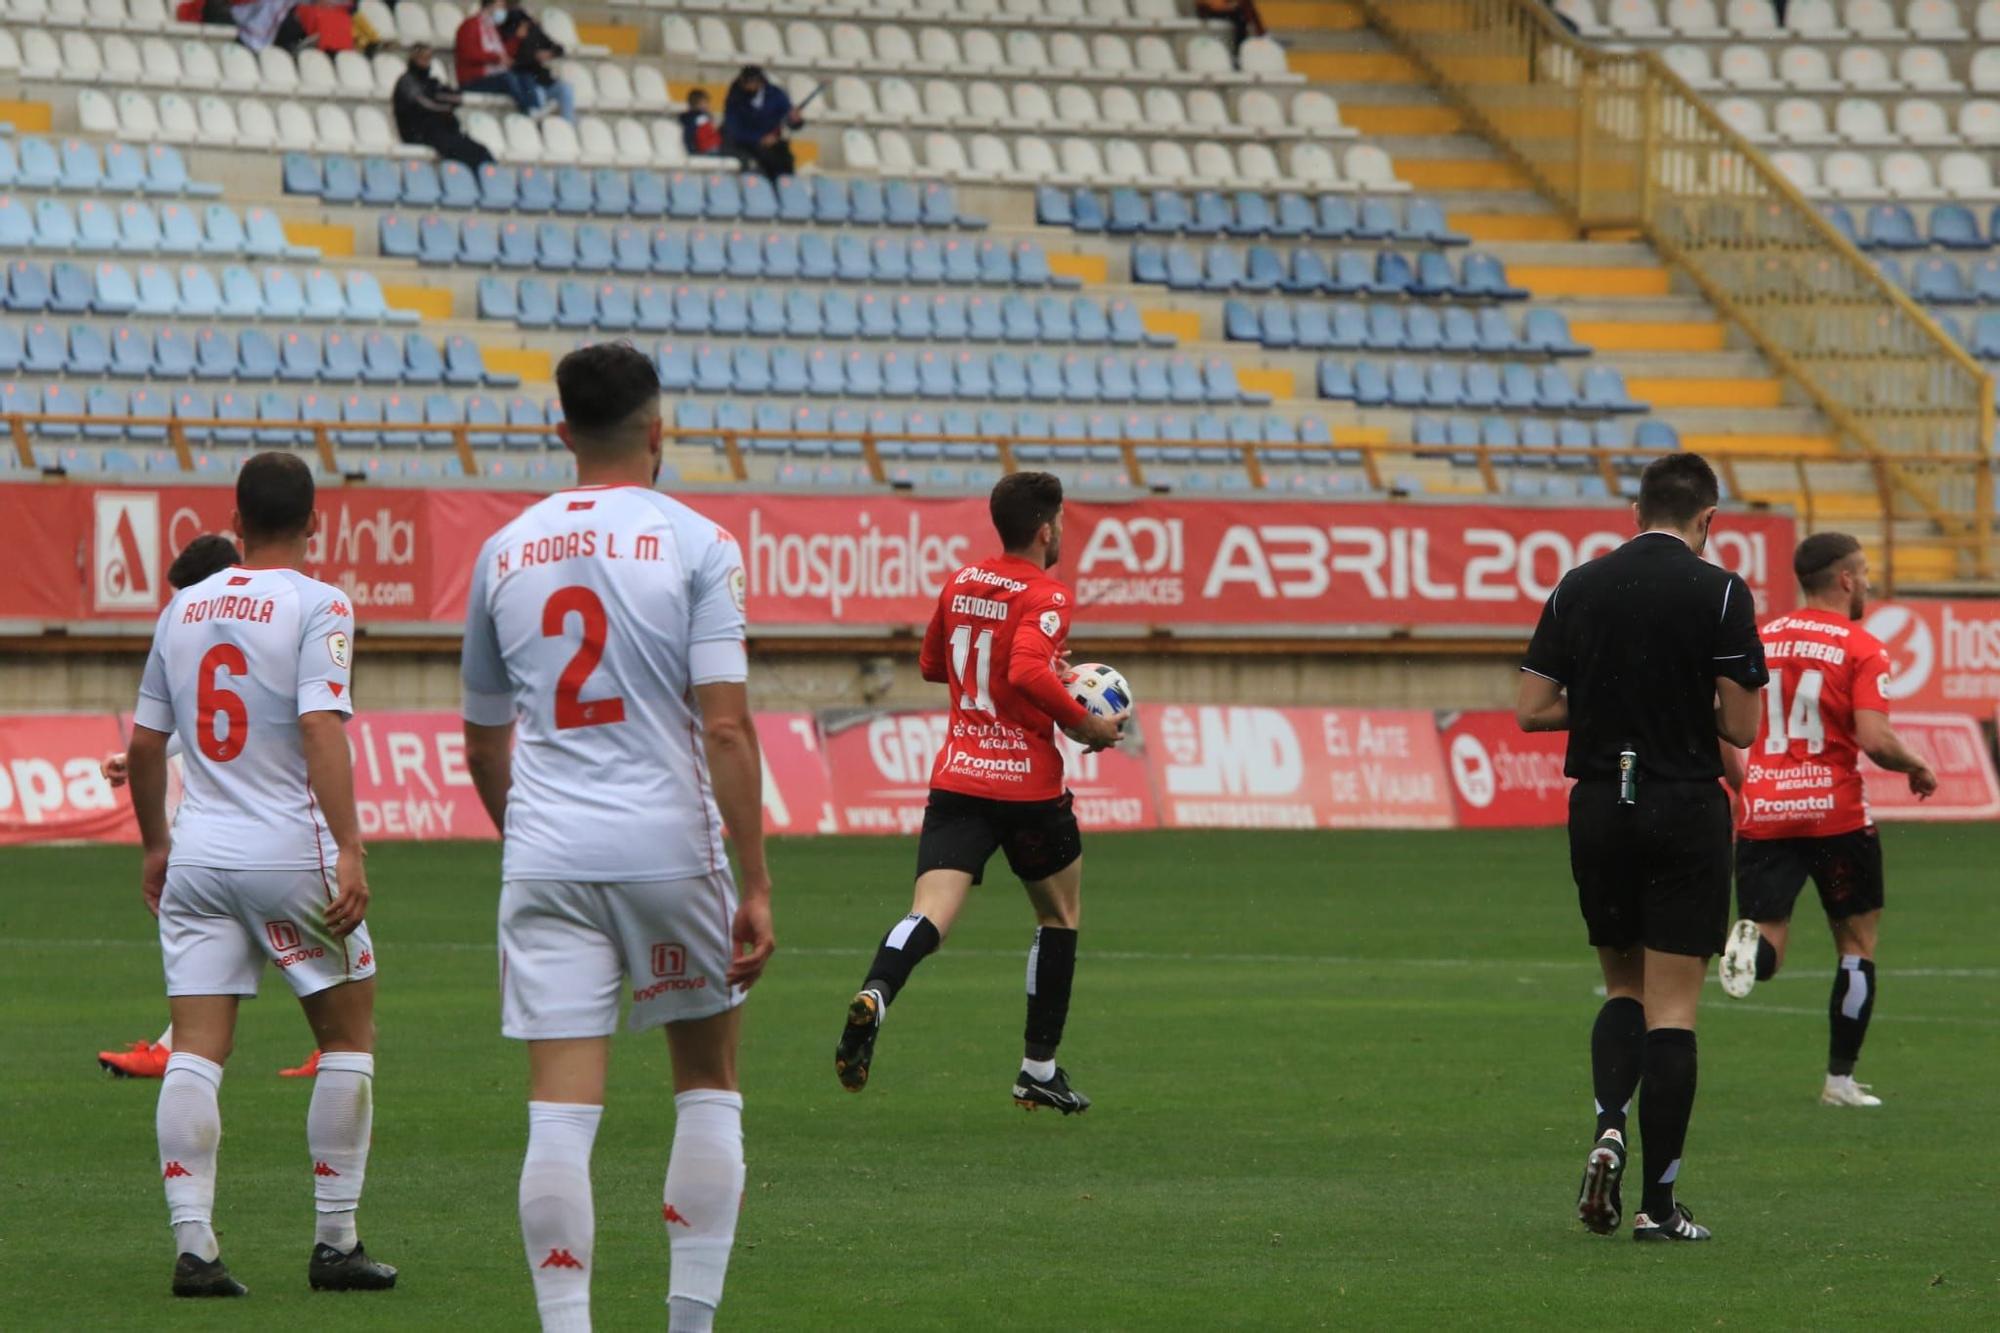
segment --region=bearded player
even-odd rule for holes
[[[1847,534],[1821,533],[1800,542],[1793,563],[1806,605],[1765,625],[1760,633],[1773,676],[1757,740],[1746,756],[1725,746],[1730,782],[1741,791],[1736,867],[1740,919],[1732,930],[1719,968],[1725,993],[1740,998],[1777,972],[1784,959],[1793,904],[1809,877],[1816,885],[1839,955],[1829,1007],[1831,1034],[1823,1105],[1872,1107],[1882,1103],[1852,1076],[1876,1000],[1875,945],[1885,893],[1880,837],[1869,813],[1857,757],[1863,753],[1887,770],[1906,775],[1911,792],[1925,800],[1938,789],[1930,767],[1899,738],[1889,722],[1883,685],[1891,667],[1883,645],[1859,625],[1869,591],[1868,564],[1859,542]]]
[[[1055,1064],[1072,990],[1080,909],[1081,839],[1054,734],[1057,726],[1093,751],[1118,743],[1126,713],[1104,718],[1088,711],[1064,690],[1060,669],[1075,601],[1062,583],[1047,573],[1060,559],[1064,496],[1058,477],[1028,471],[1005,476],[991,493],[990,514],[1004,553],[959,570],[945,583],[919,658],[923,679],[949,686],[949,736],[935,764],[920,840],[912,909],[885,936],[849,1012],[835,1055],[835,1074],[851,1092],[865,1087],[882,1021],[918,963],[939,948],[994,851],[1001,851],[1027,891],[1038,925],[1028,956],[1025,1052],[1011,1095],[1029,1110],[1045,1105],[1071,1115],[1091,1105]]]

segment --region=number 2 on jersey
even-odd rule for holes
[[[989,688],[994,632],[990,629],[980,630],[975,641],[972,625],[961,624],[953,631],[951,639],[952,675],[960,684],[962,691],[961,707],[967,711],[991,715],[995,711]],[[975,677],[969,682],[966,675],[967,663],[975,658]]]
[[[580,698],[583,687],[602,659],[608,635],[608,617],[600,598],[587,586],[570,585],[551,594],[542,614],[543,637],[562,637],[565,633],[567,620],[572,613],[581,618],[581,642],[558,680],[555,705],[555,724],[558,731],[619,723],[625,718],[624,700],[617,696],[586,701]]]
[[[1775,678],[1765,692],[1767,704],[1767,736],[1764,748],[1766,754],[1777,755],[1786,753],[1793,741],[1803,741],[1809,754],[1819,754],[1825,750],[1825,731],[1821,705],[1824,676],[1820,670],[1810,669],[1801,673],[1788,713],[1783,696],[1784,685],[1782,674]]]
[[[247,660],[242,648],[230,643],[216,643],[201,659],[198,669],[197,700],[200,715],[196,743],[202,755],[216,762],[229,762],[242,753],[247,741],[247,708],[241,695],[217,683],[218,671],[226,670],[232,677],[240,678],[248,674]],[[226,723],[226,730],[218,722]]]

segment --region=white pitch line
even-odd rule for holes
[[[1988,1027],[2000,1028],[2000,1020],[1965,1016],[1927,1015],[1896,1012],[1892,1010],[1872,1013],[1871,1022],[1888,1021]],[[1786,1015],[1810,1016],[1825,1019],[1827,1012],[1825,1008],[1771,1005],[1738,1001],[1729,1001],[1723,1006],[1727,1009]]]
[[[1591,960],[1430,958],[1270,953],[1207,953],[1085,949],[1080,957],[1090,961],[1438,969],[1487,968],[1506,970],[1597,972]],[[86,939],[16,937],[0,939],[0,948],[100,949],[105,948],[155,949],[158,941],[148,938]],[[2000,968],[1916,968],[1881,969],[1882,976],[1900,979],[2000,979]],[[390,952],[491,952],[496,946],[492,941],[423,941],[399,943],[390,940]],[[840,958],[874,957],[873,948],[780,946],[781,956]],[[944,952],[960,957],[1017,959],[1026,951],[946,946]],[[1760,985],[1783,981],[1815,981],[1824,985],[1831,970],[1815,971],[1809,966],[1795,966]]]

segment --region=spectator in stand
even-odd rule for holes
[[[457,84],[460,92],[494,92],[509,96],[522,114],[534,114],[541,100],[539,91],[532,81],[515,72],[499,28],[502,0],[480,0],[479,7],[458,26],[454,41]]]
[[[1265,36],[1268,30],[1258,11],[1255,0],[1196,0],[1195,11],[1198,18],[1221,20],[1230,23],[1232,30],[1232,52],[1238,52],[1248,38]]]
[[[314,46],[330,56],[336,52],[356,49],[356,26],[352,9],[347,5],[339,3],[298,4],[293,13],[306,35],[308,45]]]
[[[804,123],[785,91],[768,81],[761,66],[744,66],[729,88],[725,100],[722,136],[726,150],[741,160],[747,170],[756,170],[773,180],[795,172],[794,155],[785,134]]]
[[[442,85],[432,72],[433,49],[421,43],[410,50],[408,67],[394,87],[391,107],[402,142],[428,147],[444,158],[457,161],[475,171],[494,160],[488,149],[462,131],[455,114],[463,95]]]
[[[232,6],[231,13],[237,28],[239,43],[252,51],[259,52],[274,45],[289,52],[295,52],[306,44],[307,33],[294,13],[296,0],[248,0]]]
[[[499,24],[499,30],[514,72],[532,85],[544,106],[552,99],[558,113],[564,120],[575,121],[575,97],[572,85],[554,74],[554,62],[566,53],[524,9],[516,8],[504,16]]]
[[[689,91],[686,110],[678,117],[682,129],[684,146],[688,154],[695,156],[715,156],[721,154],[722,144],[721,131],[710,111],[710,97],[706,90],[698,88]]]
[[[220,26],[234,26],[235,20],[229,0],[179,0],[174,12],[177,22],[192,24],[204,24]]]

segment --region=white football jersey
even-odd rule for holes
[[[311,711],[350,713],[354,617],[344,592],[293,570],[231,567],[177,593],[159,618],[134,714],[135,723],[180,739],[184,792],[174,819],[171,864],[228,869],[327,869],[335,859],[334,845],[309,784],[298,719]]]
[[[739,545],[727,531],[673,498],[636,486],[574,488],[543,499],[486,541],[471,578],[462,669],[465,720],[488,727],[517,722],[503,859],[504,878],[614,882],[692,878],[726,866],[721,821],[714,801],[692,686],[745,680],[745,579]]]

